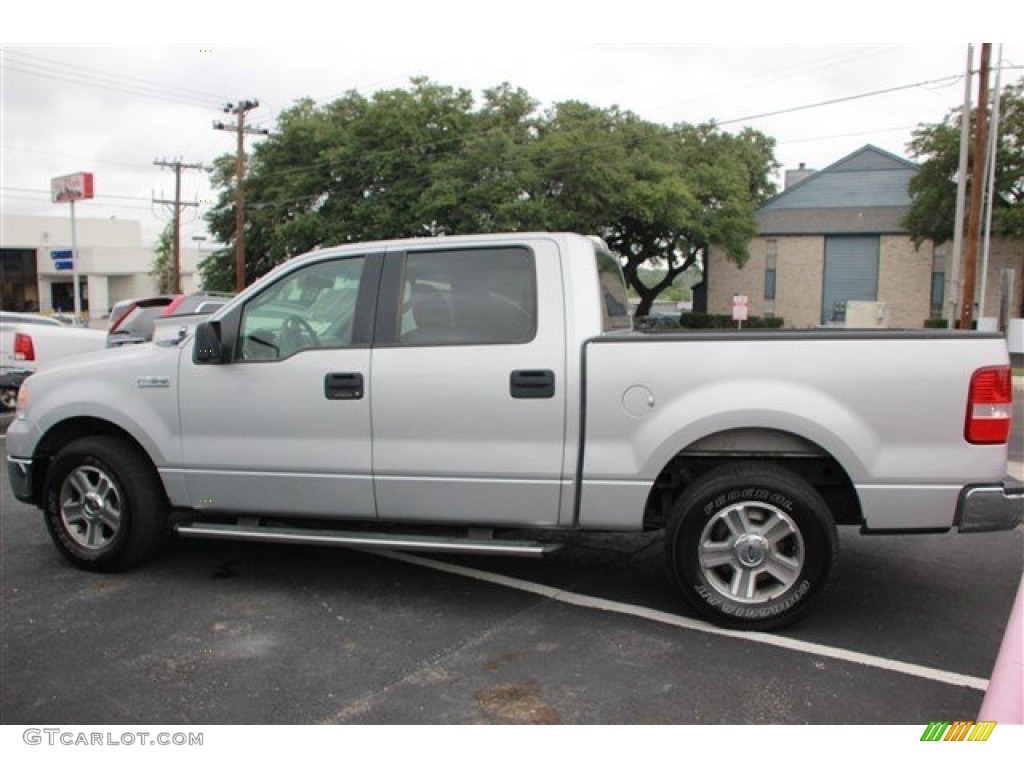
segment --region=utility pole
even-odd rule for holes
[[[982,44],[979,78],[978,101],[976,108],[976,130],[972,163],[970,201],[968,219],[967,250],[965,260],[965,270],[960,320],[960,328],[969,330],[972,325],[978,251],[980,235],[983,192],[986,161],[985,155],[986,147],[988,97],[988,87],[991,43]]]
[[[180,228],[181,210],[182,206],[195,207],[199,205],[197,202],[181,202],[181,173],[183,169],[206,170],[205,166],[197,163],[189,164],[183,163],[180,159],[175,161],[155,160],[153,165],[172,168],[175,173],[175,195],[173,201],[153,199],[153,203],[171,205],[173,209],[172,276],[170,289],[172,293],[181,293],[180,266]]]
[[[962,286],[960,275],[961,256],[963,251],[964,213],[968,181],[967,168],[969,152],[969,143],[971,120],[971,90],[974,60],[974,45],[968,45],[967,59],[964,82],[964,99],[961,111],[956,203],[951,265],[947,273],[952,277],[949,294],[948,328],[957,328],[959,320],[959,310],[958,303]]]
[[[1000,43],[997,56],[995,82],[991,120],[989,128],[985,182],[986,193],[983,233],[981,281],[979,296],[979,317],[984,318],[987,288],[987,277],[991,240],[991,224],[996,181],[997,162],[1000,138],[999,136],[1001,97],[1002,51],[1004,46]],[[1004,328],[999,329],[1005,332]]]
[[[244,135],[249,134],[269,135],[269,130],[245,126],[245,116],[250,111],[259,107],[258,100],[245,99],[237,104],[229,103],[223,109],[224,113],[237,115],[237,122],[233,124],[226,124],[220,121],[214,121],[213,126],[216,130],[235,131],[237,135],[237,144],[235,170],[236,229],[235,234],[235,288],[237,293],[245,289],[245,202],[243,186],[245,157],[244,152]]]

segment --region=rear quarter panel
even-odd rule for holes
[[[958,493],[964,484],[1002,480],[1006,470],[1006,446],[972,446],[965,441],[963,431],[970,376],[977,368],[1008,363],[1004,340],[972,334],[857,334],[823,333],[701,334],[594,341],[586,346],[586,430],[581,489],[580,524],[601,527],[638,526],[649,489],[664,465],[697,440],[731,428],[758,427],[791,433],[814,443],[841,463],[857,490],[867,526],[875,529],[944,527],[951,525]],[[623,408],[624,393],[637,386],[649,391],[652,405],[639,415]]]

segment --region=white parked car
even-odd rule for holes
[[[14,410],[18,390],[25,379],[41,367],[66,357],[93,351],[103,348],[106,338],[105,332],[67,324],[56,318],[37,314],[0,311],[0,411]]]

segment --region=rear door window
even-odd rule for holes
[[[414,252],[406,255],[397,341],[402,345],[489,344],[508,344],[527,343],[535,337],[537,321],[534,256],[526,247],[500,247]]]

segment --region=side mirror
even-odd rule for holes
[[[224,351],[221,339],[221,327],[219,321],[212,320],[200,323],[196,328],[193,361],[197,364],[223,364]]]

